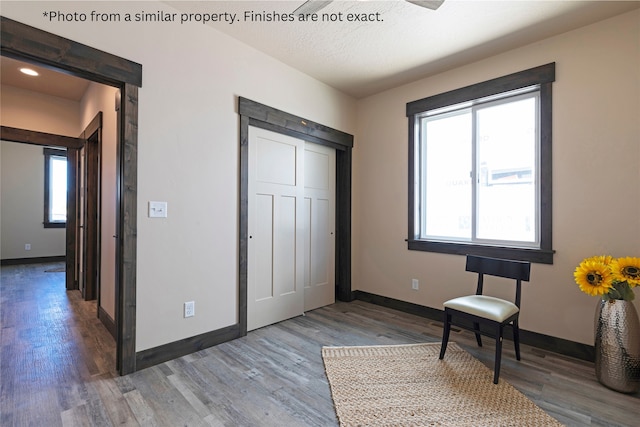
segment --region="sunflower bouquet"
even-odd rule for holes
[[[593,296],[601,296],[603,300],[621,300],[632,301],[635,296],[632,288],[640,285],[640,258],[636,257],[624,257],[615,259],[610,256],[595,256],[584,259],[574,271],[574,277],[581,290],[586,293]]]

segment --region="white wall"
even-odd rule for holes
[[[114,321],[115,315],[116,259],[115,255],[116,247],[116,230],[117,164],[117,113],[115,109],[115,103],[117,88],[91,82],[80,102],[80,116],[81,129],[86,128],[100,111],[103,113],[101,165],[101,174],[100,229],[101,233],[100,242],[100,305]]]
[[[77,102],[26,90],[11,86],[3,85],[0,88],[0,108],[2,112],[0,119],[2,125],[16,128],[74,137],[78,137],[79,119],[79,103]]]
[[[44,228],[43,223],[44,211],[44,161],[43,148],[38,146],[7,142],[2,142],[1,189],[0,197],[1,201],[0,252],[1,259],[33,258],[65,255],[65,229]],[[78,122],[79,103],[8,86],[2,85],[0,98],[1,124],[5,126],[69,136],[78,136]],[[31,250],[26,252],[25,247],[27,243],[31,244]]]
[[[137,300],[136,350],[139,351],[234,324],[238,316],[238,257],[239,119],[237,113],[237,96],[243,96],[352,134],[355,127],[355,100],[207,26],[196,24],[168,28],[160,24],[83,24],[47,22],[42,16],[42,11],[52,9],[86,11],[105,7],[105,3],[2,2],[2,12],[4,16],[143,64],[143,85],[139,93]],[[172,10],[169,6],[158,2],[108,2],[108,11]],[[146,216],[149,200],[168,201],[168,219],[150,219]],[[196,317],[187,319],[182,318],[182,303],[191,300],[196,302]]]
[[[588,344],[593,344],[593,318],[597,299],[582,293],[574,283],[572,272],[583,257],[606,253],[615,256],[640,256],[640,25],[640,12],[636,11],[617,17],[360,100],[357,105],[358,119],[356,144],[354,150],[354,247],[353,278],[354,288],[369,292],[440,309],[445,300],[475,289],[475,278],[464,270],[464,257],[406,250],[407,233],[407,121],[405,107],[407,102],[551,62],[556,62],[556,81],[553,87],[553,246],[556,251],[553,265],[533,264],[531,282],[524,286],[520,328]],[[420,279],[420,291],[411,291],[411,278]]]
[[[12,142],[0,141],[1,173],[1,223],[0,227],[1,239],[0,255],[2,260],[58,256],[65,256],[65,228],[44,228],[43,222],[44,214],[44,162],[43,147]],[[25,250],[25,244],[31,244],[31,250]]]

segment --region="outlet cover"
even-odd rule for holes
[[[185,302],[184,305],[184,316],[185,318],[189,317],[193,317],[195,314],[195,304],[194,300],[189,302]]]
[[[417,279],[412,279],[412,289],[414,290],[418,290],[419,288],[419,280]]]

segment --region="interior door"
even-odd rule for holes
[[[98,295],[100,263],[99,259],[100,251],[100,192],[101,178],[102,126],[102,113],[98,113],[80,136],[85,142],[79,153],[78,182],[78,191],[79,211],[77,237],[77,265],[79,287],[85,300],[95,300]]]
[[[78,159],[77,178],[78,185],[77,190],[78,209],[76,241],[76,279],[78,283],[78,289],[81,290],[83,297],[85,294],[85,250],[84,252],[85,238],[84,234],[85,226],[86,189],[86,146],[83,146],[79,151]]]
[[[303,314],[304,308],[304,232],[303,216],[304,206],[304,141],[288,136],[249,126],[249,165],[248,188],[249,199],[248,228],[249,235],[248,250],[247,329],[252,330]]]
[[[305,206],[304,217],[305,227],[304,231],[305,237],[305,268],[304,278],[305,294],[304,310],[309,311],[335,302],[335,202],[336,156],[335,149],[307,142],[305,146],[304,167]]]

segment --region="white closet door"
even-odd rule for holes
[[[304,185],[305,189],[305,239],[304,310],[309,311],[335,302],[335,177],[336,173],[335,158],[335,149],[311,143],[305,143]]]
[[[304,200],[304,141],[284,135],[257,128],[249,127],[248,229],[248,278],[247,301],[247,329],[252,330],[303,314],[304,306],[304,288],[303,284],[304,266],[304,226],[303,222]]]

